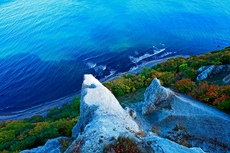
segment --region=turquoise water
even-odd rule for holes
[[[205,1],[193,0],[138,0],[134,1],[128,0],[112,0],[108,1],[100,0],[91,1],[87,0],[63,0],[59,1],[55,0],[5,0],[0,2],[0,112],[6,113],[17,111],[48,102],[73,93],[80,90],[83,76],[84,73],[91,73],[100,79],[134,68],[147,61],[177,55],[203,54],[212,50],[221,49],[230,45],[230,4],[229,0],[209,0]]]

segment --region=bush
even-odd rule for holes
[[[215,100],[220,97],[223,93],[223,88],[217,85],[210,85],[206,82],[201,82],[199,86],[198,86],[192,90],[191,95],[193,98],[198,100],[199,101],[204,102],[210,105],[213,105]]]
[[[219,109],[227,113],[230,113],[230,99],[226,99],[222,101],[221,101],[217,107]]]
[[[197,75],[197,71],[192,68],[187,69],[184,73],[184,78],[189,78],[193,81],[195,81],[198,74]]]
[[[174,87],[174,89],[175,89],[180,92],[185,93],[191,92],[192,90],[195,86],[195,82],[191,81],[191,79],[183,79],[178,81],[177,81]]]
[[[188,65],[187,64],[183,64],[179,66],[179,72],[180,72],[184,71],[188,69]]]
[[[16,133],[15,130],[8,130],[10,131],[6,131],[0,132],[0,145],[1,145],[7,142],[12,140],[16,137]]]
[[[165,87],[166,86],[171,86],[173,83],[174,85],[175,79],[176,81],[175,74],[171,72],[165,72],[159,77],[160,81],[161,79]]]
[[[140,153],[140,150],[137,145],[135,141],[134,140],[129,138],[130,137],[119,136],[116,142],[115,143],[108,146],[104,148],[103,153],[107,153],[112,151],[110,150],[114,150],[114,152],[115,152],[118,153],[116,152],[131,153]]]
[[[76,111],[80,112],[80,97],[74,97],[71,107],[72,111]]]
[[[220,61],[224,64],[229,64],[230,62],[230,54],[224,54],[226,55],[222,55],[220,58]]]

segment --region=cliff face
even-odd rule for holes
[[[65,152],[67,153],[74,152],[81,152],[85,153],[96,152],[102,152],[104,147],[113,142],[121,135],[132,138],[139,144],[145,144],[141,146],[144,148],[146,143],[148,146],[148,152],[171,153],[195,153],[204,152],[198,148],[188,148],[171,141],[167,139],[158,137],[157,135],[149,131],[146,137],[141,137],[139,134],[142,129],[140,129],[137,123],[129,114],[130,114],[130,110],[125,111],[111,92],[107,89],[96,79],[91,75],[84,75],[84,81],[82,87],[81,97],[80,116],[79,121],[73,129],[73,136],[75,140],[73,142]],[[51,140],[46,143],[45,147],[39,147],[36,149],[29,150],[30,153],[39,152],[43,148],[42,152],[51,152],[53,151],[49,149],[56,145],[54,145],[52,145]],[[53,147],[56,153],[58,147]],[[50,148],[46,151],[44,148]],[[133,111],[131,114],[136,114]],[[24,153],[29,151],[23,151]]]

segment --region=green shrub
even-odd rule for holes
[[[179,72],[180,72],[184,71],[188,69],[188,65],[187,64],[183,64],[179,66]]]
[[[16,133],[15,130],[7,130],[9,131],[4,131],[0,132],[0,145],[1,145],[7,142],[12,140],[16,137]]]
[[[189,78],[193,81],[195,81],[198,74],[197,75],[197,71],[192,68],[187,69],[184,73],[184,78]]]
[[[217,107],[219,109],[227,113],[230,113],[230,99],[226,99],[222,101],[221,102]]]
[[[71,107],[72,111],[76,111],[80,112],[80,97],[74,97]]]
[[[230,54],[225,54],[220,57],[220,61],[224,64],[230,64]]]

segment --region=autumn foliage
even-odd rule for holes
[[[195,82],[191,81],[191,79],[183,79],[178,81],[177,81],[174,88],[180,92],[185,93],[191,92],[191,91],[195,86]]]
[[[80,111],[79,107],[80,105],[80,98],[74,98],[73,103],[71,104],[65,105],[60,108],[55,108],[50,110],[46,117],[44,117],[37,115],[30,118],[25,119],[17,121],[0,121],[0,152],[10,153],[22,151],[22,150],[36,148],[36,147],[44,145],[47,141],[49,139],[55,138],[60,136],[64,136],[71,137],[72,133],[72,129],[77,123]],[[68,144],[63,141],[63,146],[62,150],[64,150]]]
[[[140,153],[140,151],[136,143],[133,139],[129,138],[130,137],[119,136],[116,142],[115,143],[108,146],[104,148],[103,152],[106,153],[110,152],[117,153]]]

